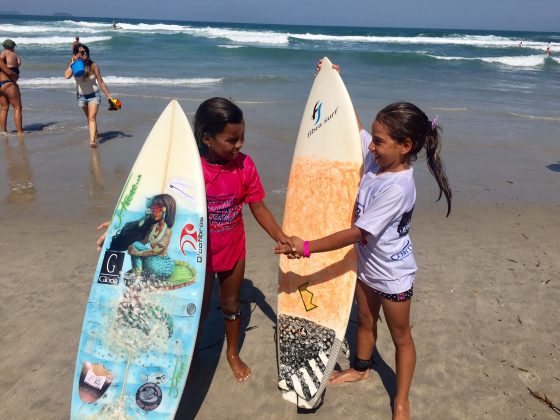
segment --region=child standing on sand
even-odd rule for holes
[[[430,121],[420,109],[409,103],[394,103],[380,111],[372,123],[372,136],[360,126],[364,160],[364,174],[360,184],[356,206],[355,222],[350,228],[316,240],[306,241],[292,236],[297,256],[309,257],[315,252],[324,252],[355,244],[358,256],[358,279],[356,292],[359,314],[355,359],[351,368],[332,374],[329,383],[334,384],[357,381],[368,378],[377,336],[377,322],[381,306],[396,349],[396,378],[397,388],[394,403],[393,419],[410,419],[410,410],[408,397],[416,361],[416,354],[409,321],[414,278],[417,269],[408,232],[415,203],[416,195],[412,164],[421,150],[425,149],[429,168],[447,201],[449,214],[451,207],[451,191],[439,155],[440,144],[437,121]],[[295,250],[286,245],[276,247],[275,252],[290,254]]]
[[[208,309],[214,280],[217,276],[220,286],[219,301],[224,315],[227,344],[227,359],[235,377],[240,382],[246,380],[251,373],[250,369],[239,357],[238,348],[241,322],[240,303],[240,291],[244,277],[245,265],[245,234],[242,213],[243,204],[248,204],[255,219],[272,238],[280,244],[291,244],[291,240],[284,234],[272,214],[263,201],[265,194],[255,165],[250,157],[240,152],[245,140],[245,125],[242,110],[228,99],[217,97],[205,101],[199,107],[194,118],[194,132],[199,148],[206,187],[209,234],[208,239],[207,266],[203,314]]]
[[[19,68],[21,65],[21,61],[20,57],[16,54],[14,50],[17,44],[11,39],[6,39],[3,43],[4,50],[0,54],[0,60],[4,61],[8,68],[18,75],[20,74]]]

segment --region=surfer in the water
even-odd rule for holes
[[[409,103],[394,103],[379,112],[372,124],[372,136],[363,129],[359,120],[364,158],[364,174],[360,184],[356,206],[356,219],[350,228],[313,241],[306,241],[294,236],[296,256],[308,257],[313,253],[330,251],[354,244],[358,255],[358,279],[356,290],[359,314],[355,358],[351,368],[332,374],[329,383],[334,384],[357,381],[368,378],[373,362],[373,351],[376,343],[379,314],[381,306],[396,349],[396,390],[393,419],[410,419],[409,393],[416,361],[416,353],[410,326],[410,312],[414,278],[417,269],[412,250],[412,244],[408,235],[416,194],[412,165],[418,153],[425,149],[428,165],[439,186],[440,196],[444,195],[447,201],[447,215],[450,211],[452,195],[439,153],[440,139],[437,118],[431,121],[419,108]],[[282,244],[275,249],[275,253],[293,253],[295,249]]]
[[[284,234],[274,217],[263,201],[265,195],[256,166],[250,157],[240,152],[245,140],[245,124],[242,110],[228,99],[217,97],[206,100],[199,106],[194,119],[194,133],[199,148],[205,181],[208,211],[208,225],[209,229],[206,278],[203,305],[203,314],[207,313],[209,306],[213,284],[216,277],[220,283],[220,306],[224,314],[227,346],[227,360],[237,381],[244,381],[250,376],[251,370],[239,357],[239,341],[241,322],[240,290],[244,279],[246,250],[244,225],[242,215],[243,204],[248,204],[254,217],[267,233],[279,244],[291,244],[290,238]]]

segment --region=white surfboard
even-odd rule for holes
[[[324,57],[322,67],[313,84],[301,122],[290,173],[285,207],[283,231],[289,234],[294,234],[306,240],[313,240],[350,227],[361,174],[363,160],[356,116],[350,98],[339,74],[328,59]],[[334,367],[345,333],[353,300],[356,277],[356,258],[353,246],[330,252],[314,254],[309,258],[291,260],[284,256],[280,257],[277,333],[278,349],[279,387],[283,392],[283,397],[303,408],[313,408],[318,406],[329,377]]]
[[[172,100],[156,122],[135,162],[116,206],[99,259],[86,309],[75,370],[71,411],[71,419],[94,418],[139,418],[172,419],[178,407],[192,359],[198,328],[204,287],[206,256],[206,202],[205,187],[198,149],[187,118],[177,102]]]

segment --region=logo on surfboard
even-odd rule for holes
[[[322,114],[323,102],[322,100],[318,100],[315,104],[313,108],[311,118],[313,122],[313,127],[309,130],[307,134],[307,138],[309,138],[324,126],[331,120],[336,116],[339,108],[338,106],[324,118],[322,118]]]
[[[321,100],[317,101],[313,109],[312,118],[315,127],[319,124],[321,115],[321,108],[323,104]]]
[[[198,238],[198,233],[194,224],[188,222],[183,228],[181,232],[180,239],[180,248],[182,253],[186,256],[186,252],[196,252],[197,248]]]
[[[203,259],[205,229],[204,218],[200,216],[198,226],[192,223],[188,223],[183,226],[180,236],[180,249],[184,256],[187,256],[187,252],[196,253],[196,259],[198,263],[202,263]]]
[[[298,287],[299,292],[305,308],[307,312],[311,311],[317,307],[312,301],[314,296],[312,292],[307,289],[309,283],[307,282]]]
[[[104,255],[103,261],[97,281],[97,282],[102,284],[117,285],[119,284],[120,273],[122,269],[124,260],[125,253],[118,251],[107,250]]]
[[[142,410],[147,411],[151,411],[156,409],[160,404],[162,400],[162,391],[158,384],[151,382],[149,382],[142,385],[138,390],[136,394],[136,403]]]

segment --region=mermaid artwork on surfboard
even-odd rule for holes
[[[129,222],[113,236],[110,247],[113,251],[127,251],[130,256],[132,268],[124,276],[127,289],[119,305],[119,318],[120,323],[142,331],[147,335],[152,331],[155,323],[165,325],[170,338],[173,331],[173,325],[171,317],[161,307],[154,302],[150,295],[161,287],[172,274],[175,268],[175,262],[167,253],[172,234],[172,228],[175,222],[176,204],[175,200],[170,194],[160,194],[148,199],[145,215],[138,220]]]
[[[172,228],[175,221],[176,202],[170,194],[160,194],[149,199],[145,216],[139,220],[127,223],[112,239],[110,249],[117,251],[127,250],[131,258],[132,272],[136,277],[141,277],[146,281],[162,281],[168,278],[173,272],[175,265],[174,260],[166,254],[172,234]]]

